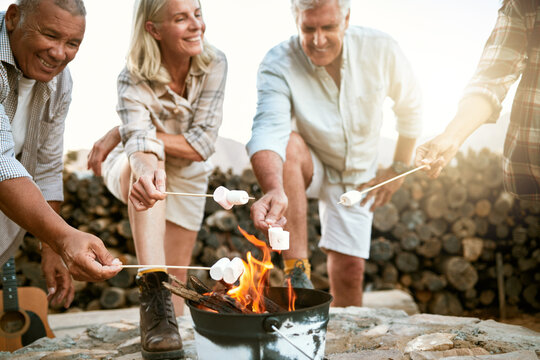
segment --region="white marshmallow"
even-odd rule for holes
[[[230,259],[229,259],[225,257],[219,260],[213,265],[212,266],[210,270],[210,275],[212,279],[218,281],[222,279],[223,278],[223,274],[225,269],[230,262]]]
[[[228,202],[233,204],[234,205],[241,205],[246,204],[249,200],[249,196],[247,192],[242,190],[231,190],[226,194],[226,198]]]
[[[271,227],[268,232],[269,240],[270,245],[273,250],[289,250],[289,232],[284,230],[280,227]]]
[[[242,259],[238,257],[234,257],[231,261],[225,268],[223,274],[223,279],[226,283],[231,284],[235,283],[242,274],[244,270],[244,265]]]
[[[228,201],[227,196],[230,191],[226,188],[222,186],[218,186],[220,187],[216,188],[213,194],[213,199],[225,209],[228,210],[232,208],[234,204]]]
[[[340,196],[340,203],[346,206],[352,206],[357,203],[362,199],[363,195],[363,194],[356,190],[352,190],[345,193]]]

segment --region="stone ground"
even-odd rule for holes
[[[386,360],[410,359],[415,360],[430,360],[434,359],[457,360],[489,359],[498,360],[536,360],[540,358],[540,333],[523,327],[469,317],[455,317],[415,313],[414,307],[402,297],[401,302],[384,302],[379,298],[371,300],[371,304],[380,308],[361,307],[331,308],[326,341],[326,360],[353,360],[357,359]],[[0,359],[26,360],[49,359],[108,359],[141,360],[138,321],[138,308],[119,310],[50,315],[49,323],[57,338],[43,338],[24,348],[12,353],[0,353]],[[191,316],[187,315],[178,318],[187,359],[197,359]],[[407,311],[379,307],[382,306],[404,307]],[[385,292],[383,298],[397,298]]]

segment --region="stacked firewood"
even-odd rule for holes
[[[517,201],[502,188],[501,158],[485,150],[478,153],[460,154],[438,179],[432,180],[423,173],[416,173],[408,177],[400,190],[394,194],[392,201],[374,213],[371,257],[366,266],[367,285],[373,289],[402,288],[411,292],[422,311],[440,314],[460,315],[464,311],[498,306],[498,289],[504,290],[507,304],[519,307],[527,311],[538,311],[540,307],[540,267],[540,203]],[[498,287],[497,275],[502,275],[504,282]],[[498,268],[496,259],[498,254],[501,260]]]
[[[540,307],[540,273],[538,269],[540,261],[540,204],[515,200],[503,190],[500,158],[486,150],[476,153],[460,154],[437,180],[429,179],[422,171],[406,177],[403,187],[393,196],[391,202],[375,212],[374,217],[370,260],[366,262],[365,281],[367,290],[398,288],[406,290],[414,296],[422,311],[434,313],[459,315],[468,310],[498,306],[497,275],[503,275],[506,303],[526,311],[538,311]],[[65,174],[65,200],[60,214],[74,227],[95,234],[103,240],[111,252],[127,264],[136,264],[135,251],[126,206],[112,196],[104,186],[102,180],[88,173],[75,171]],[[206,201],[205,218],[192,254],[192,265],[210,266],[223,257],[244,256],[249,250],[257,258],[260,250],[244,239],[237,226],[264,240],[264,235],[254,227],[249,215],[251,202],[245,206],[236,206],[228,212],[210,198]],[[115,277],[105,282],[95,283],[76,283],[75,307],[85,310],[106,309],[137,305],[138,299],[134,269],[125,269]],[[308,224],[309,250],[313,282],[316,288],[328,289],[325,254],[317,247],[320,236],[320,226],[316,200],[309,200]],[[39,247],[35,238],[27,236],[16,262],[20,284],[45,287],[39,268]],[[229,189],[244,190],[256,198],[262,197],[262,193],[251,170],[247,170],[238,175],[216,169],[210,179],[208,194],[221,184]],[[283,284],[282,259],[278,253],[271,253],[275,267],[271,272],[270,284],[275,285]],[[214,286],[206,270],[192,272],[208,287]],[[502,260],[497,268],[497,254]]]

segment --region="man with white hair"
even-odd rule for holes
[[[5,263],[20,245],[27,230],[42,242],[42,267],[49,292],[49,299],[56,303],[63,302],[66,307],[71,303],[74,293],[70,275],[79,280],[96,281],[110,278],[121,270],[120,262],[109,253],[99,238],[72,228],[57,213],[63,200],[62,179],[63,137],[64,123],[71,99],[72,81],[66,65],[75,57],[83,38],[85,29],[85,9],[81,0],[19,0],[4,12],[0,13],[0,236],[0,265]]]
[[[283,253],[285,271],[295,287],[310,287],[307,241],[307,197],[318,198],[322,234],[319,246],[326,252],[331,293],[334,297],[333,306],[362,306],[364,259],[369,257],[372,217],[373,210],[389,201],[392,195],[401,185],[402,181],[394,181],[367,194],[361,204],[348,208],[338,204],[340,195],[349,190],[363,188],[379,183],[404,171],[409,163],[421,126],[420,92],[408,62],[393,39],[377,30],[349,25],[350,0],[292,0],[292,8],[299,33],[270,50],[260,65],[258,75],[258,104],[252,130],[252,138],[246,146],[255,172],[265,195],[252,206],[251,215],[255,225],[262,230],[285,223],[291,238],[291,249]],[[383,100],[387,97],[393,100],[393,110],[397,118],[398,138],[392,166],[377,171],[377,147],[382,121]]]

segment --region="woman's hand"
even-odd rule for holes
[[[87,159],[87,168],[92,170],[96,176],[101,176],[101,168],[102,162],[106,159],[108,155],[116,146],[121,140],[118,125],[109,130],[102,138],[95,142],[92,149],[88,155]]]

